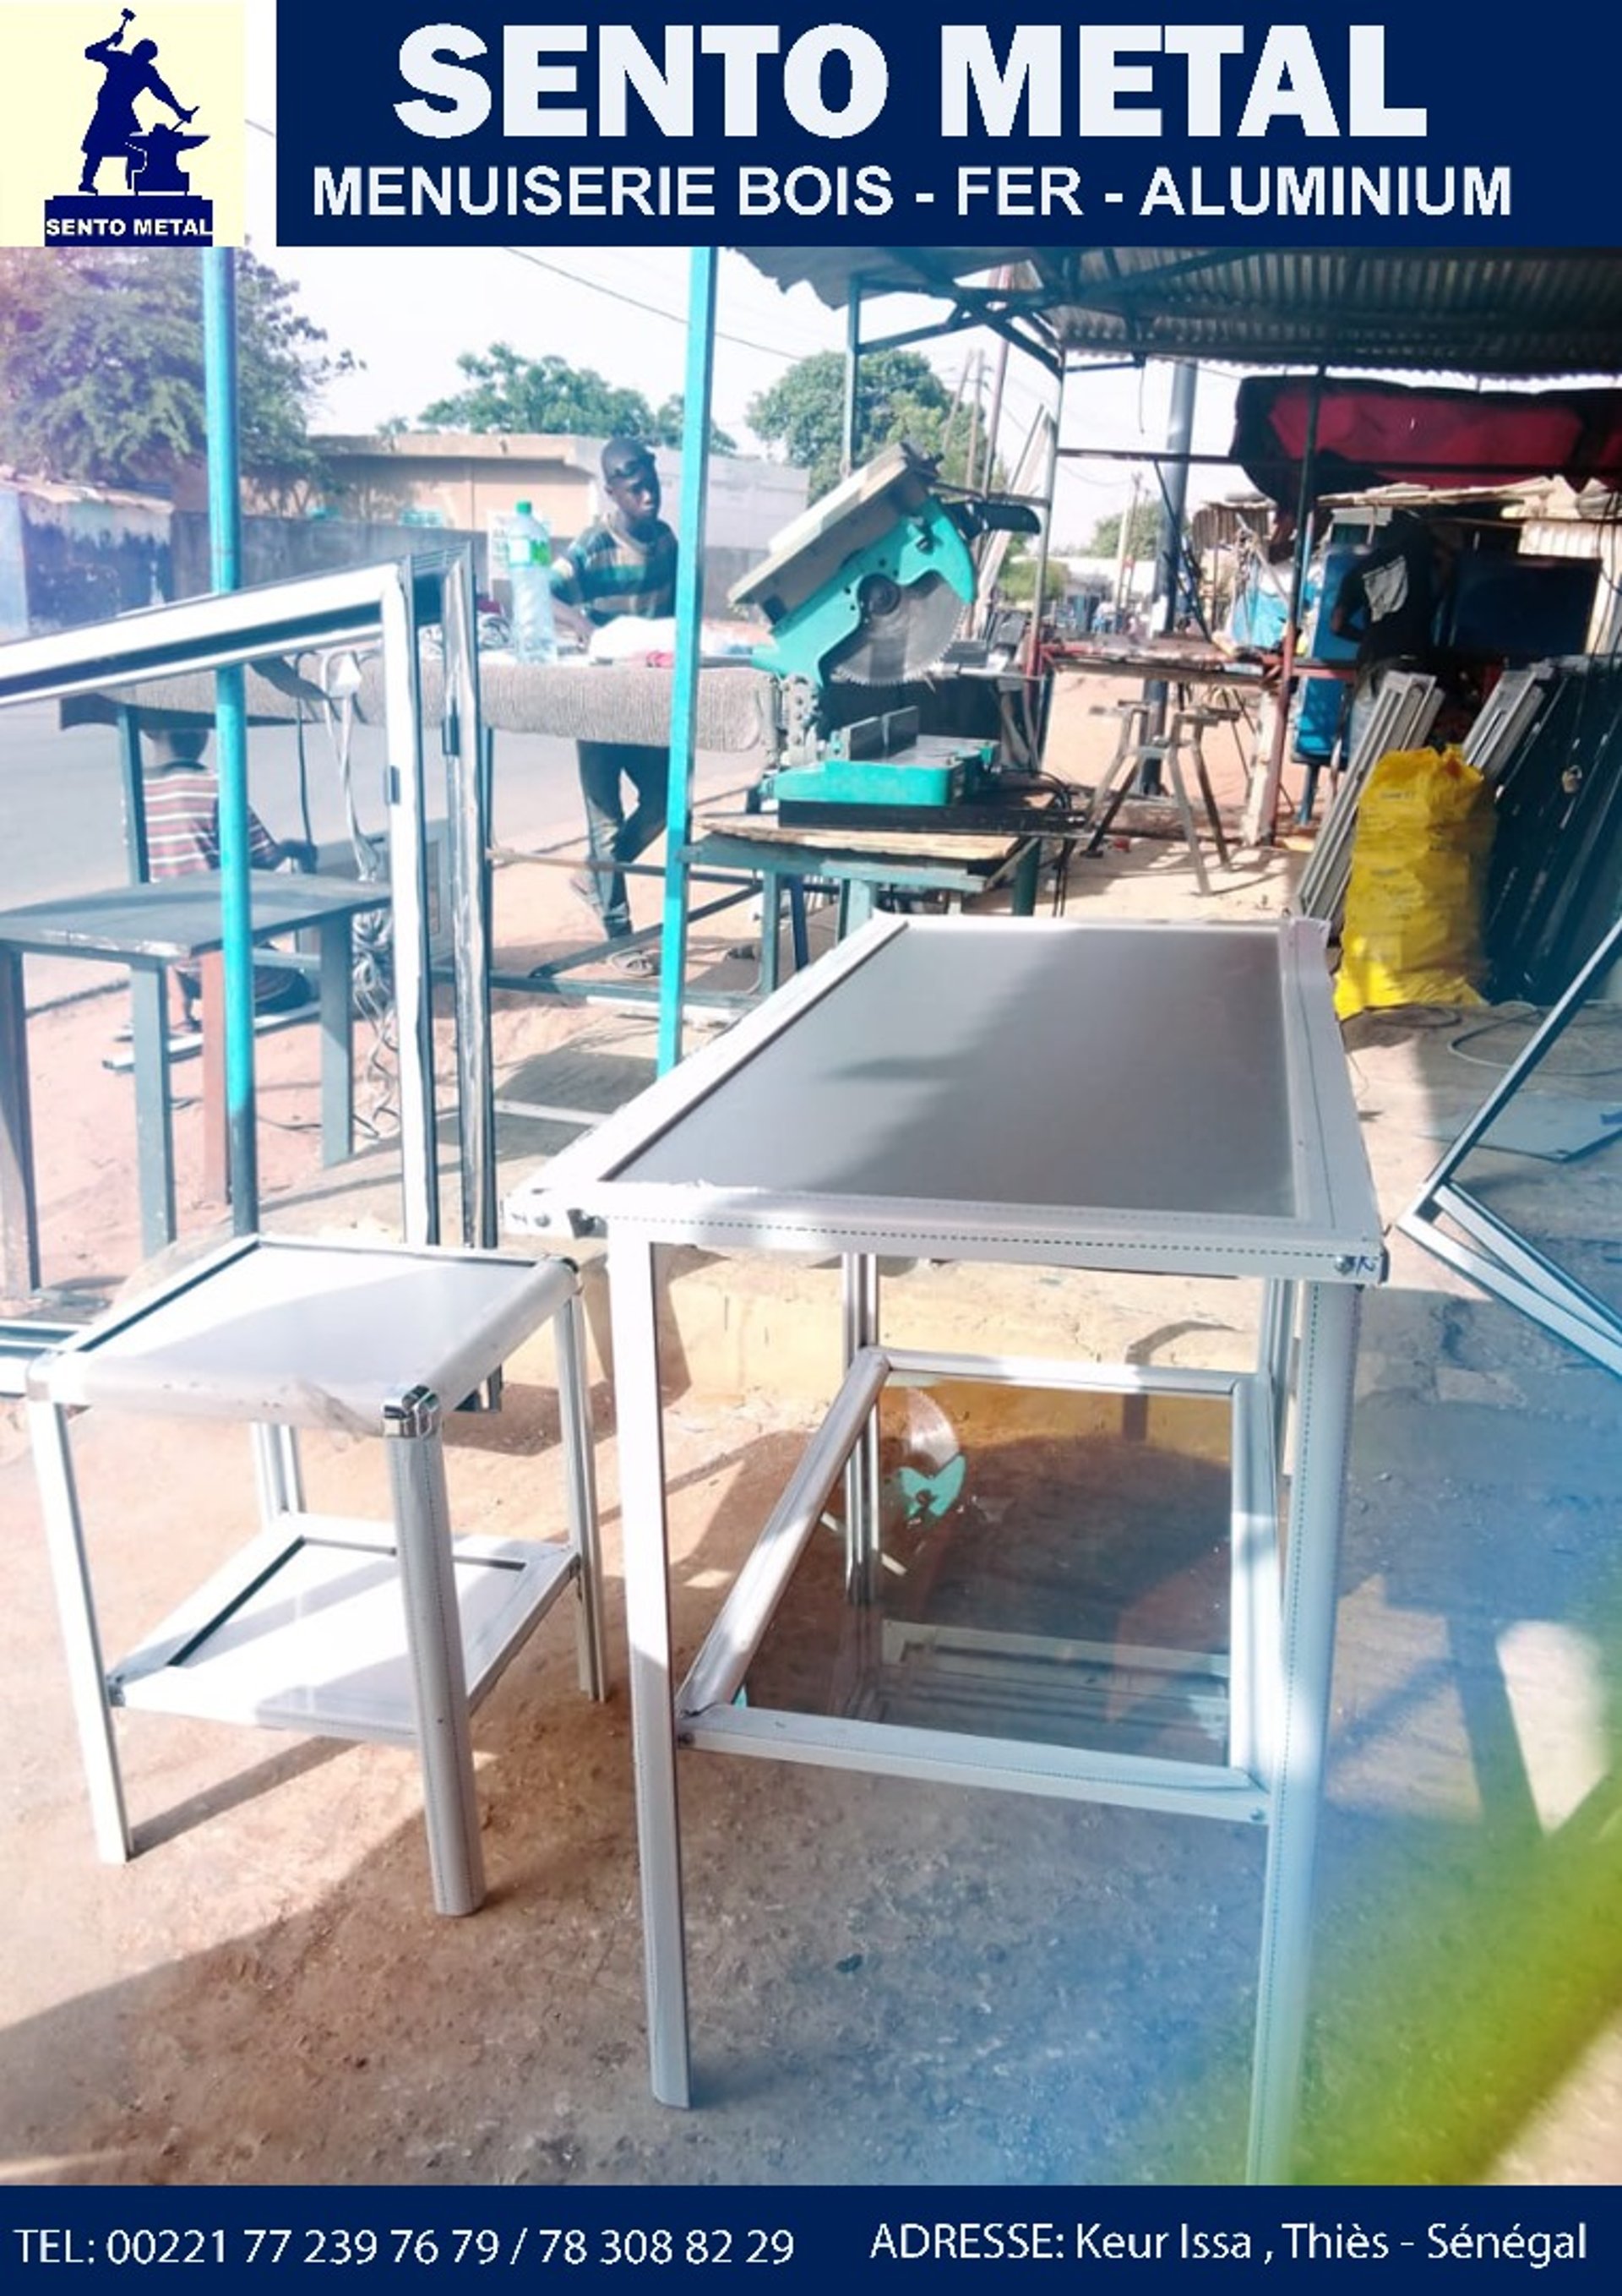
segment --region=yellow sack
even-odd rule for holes
[[[1390,752],[1378,762],[1367,781],[1356,823],[1334,1002],[1342,1021],[1366,1008],[1421,1004],[1474,1004],[1482,1002],[1478,985],[1484,970],[1481,928],[1487,861],[1495,823],[1491,789],[1457,748]]]

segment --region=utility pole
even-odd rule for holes
[[[1131,553],[1131,538],[1140,499],[1140,479],[1135,470],[1132,475],[1129,504],[1121,520],[1118,542],[1114,581],[1114,594],[1118,632],[1123,625],[1126,609],[1125,588],[1127,567]]]

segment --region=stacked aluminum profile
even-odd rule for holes
[[[1421,673],[1405,672],[1392,674],[1380,688],[1329,808],[1291,904],[1296,913],[1338,924],[1343,909],[1350,872],[1353,839],[1363,791],[1376,763],[1389,752],[1413,748],[1425,740],[1440,709],[1442,695],[1436,679]]]
[[[1442,696],[1435,680],[1419,672],[1392,676],[1383,686],[1329,808],[1292,902],[1295,912],[1338,925],[1344,907],[1357,811],[1374,764],[1389,752],[1413,747],[1426,740],[1439,710]],[[1542,662],[1505,673],[1484,703],[1462,747],[1462,758],[1490,783],[1497,782],[1536,722],[1554,687],[1555,664]]]

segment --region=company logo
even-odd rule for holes
[[[153,7],[122,7],[110,29],[105,11],[75,4],[20,5],[0,0],[0,37],[8,65],[0,101],[0,245],[26,246],[202,247],[241,238],[243,123],[241,12],[234,0],[164,0]]]

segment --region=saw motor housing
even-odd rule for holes
[[[916,711],[891,711],[837,732],[826,727],[823,697],[831,683],[893,687],[917,679],[939,660],[976,596],[976,570],[968,534],[978,530],[973,505],[947,506],[931,489],[935,466],[904,444],[889,447],[783,529],[766,560],[730,591],[733,605],[758,607],[771,625],[771,636],[753,652],[754,664],[779,678],[778,766],[769,783],[782,816],[837,809],[948,805],[981,794],[995,761],[995,745],[919,737]]]

